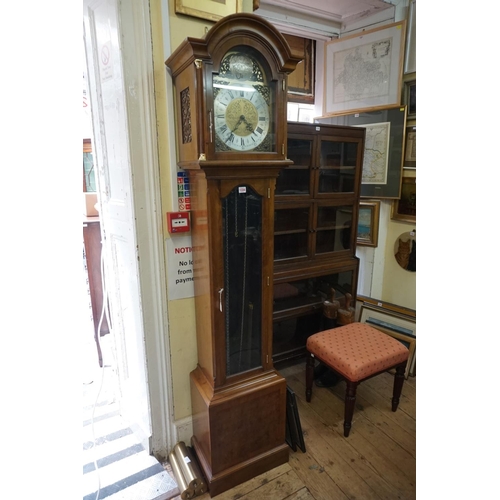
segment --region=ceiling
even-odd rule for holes
[[[281,10],[285,10],[304,14],[329,20],[346,25],[377,13],[387,9],[393,9],[395,6],[388,1],[380,0],[260,0],[258,8],[277,7]]]

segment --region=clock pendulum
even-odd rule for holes
[[[237,186],[233,193],[225,199],[223,207],[224,233],[223,237],[225,268],[225,278],[223,291],[225,295],[226,353],[226,361],[229,373],[238,373],[259,363],[259,345],[252,341],[254,331],[253,316],[255,309],[255,298],[249,295],[255,284],[252,280],[255,275],[252,271],[255,267],[254,262],[261,254],[254,249],[258,246],[256,233],[260,232],[252,217],[255,213],[255,204],[261,203],[248,186]],[[240,311],[231,321],[229,311]]]

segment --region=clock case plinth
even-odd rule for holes
[[[203,39],[187,38],[173,53],[166,62],[173,75],[176,98],[178,165],[190,173],[193,264],[198,357],[198,365],[190,374],[193,417],[193,433],[192,442],[212,497],[288,461],[288,446],[285,441],[286,417],[286,380],[273,368],[272,356],[274,195],[276,179],[281,169],[292,164],[286,157],[287,124],[286,119],[287,76],[301,60],[293,55],[284,37],[268,22],[253,14],[234,14],[216,23]],[[260,54],[274,93],[272,103],[273,149],[268,151],[216,151],[213,129],[213,79],[225,54],[236,47],[248,46]],[[228,268],[227,235],[224,231],[229,219],[241,220],[244,205],[240,205],[234,214],[227,201],[241,194],[255,204],[258,230],[252,233],[253,245],[258,244],[257,254],[252,248],[252,256],[258,255],[258,261],[249,266],[254,278],[252,291],[258,295],[250,332],[257,332],[258,360],[240,371],[231,369],[227,353],[228,336],[227,317],[229,298],[224,295],[227,288],[227,276],[234,272]],[[242,266],[232,264],[236,271]]]

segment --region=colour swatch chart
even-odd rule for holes
[[[191,209],[190,190],[188,172],[178,172],[177,175],[178,201],[178,207],[179,211],[188,211]]]

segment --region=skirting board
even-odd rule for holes
[[[193,422],[192,415],[183,419],[176,420],[174,424],[175,428],[175,432],[174,441],[177,443],[183,441],[186,443],[191,443],[191,439],[193,435]]]

